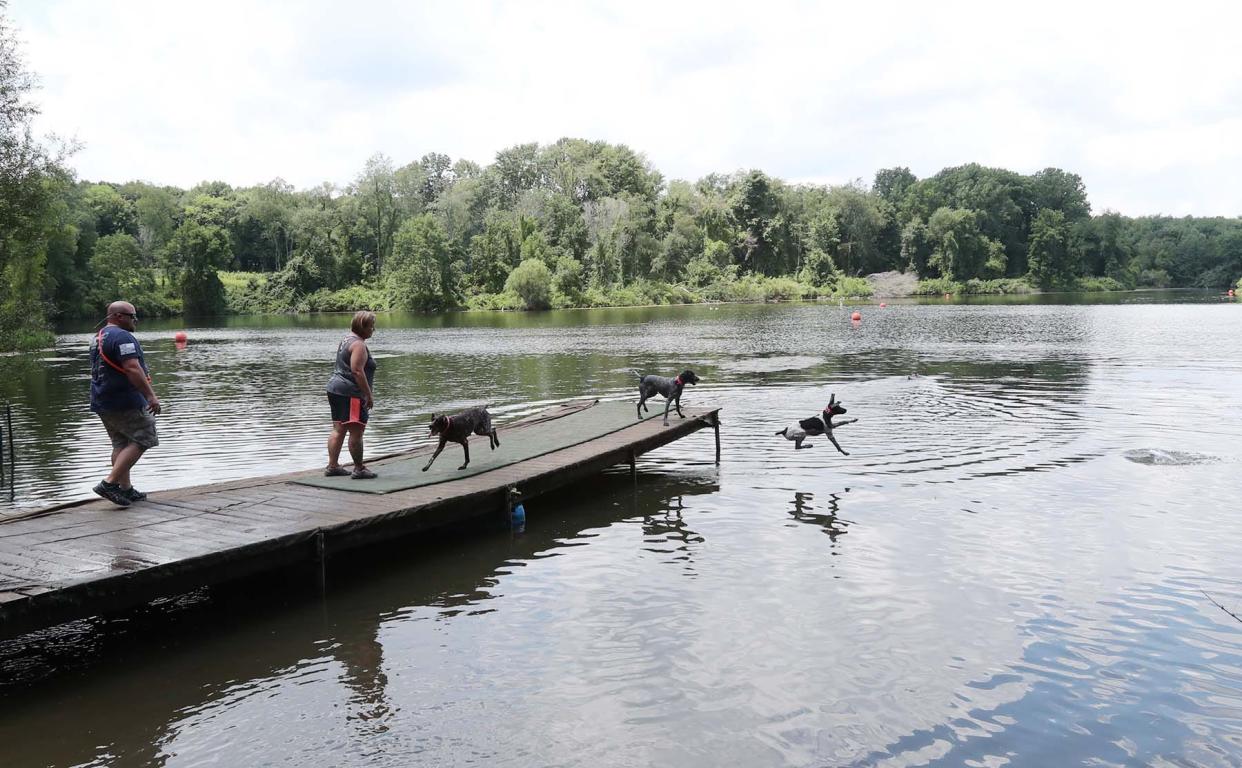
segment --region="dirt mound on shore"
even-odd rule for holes
[[[874,297],[901,297],[913,295],[917,285],[918,279],[915,274],[895,271],[870,274],[865,277],[872,287]]]

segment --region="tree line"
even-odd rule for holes
[[[1029,175],[969,163],[920,179],[904,166],[879,170],[871,181],[831,186],[786,183],[759,170],[708,175],[696,181],[667,180],[643,155],[624,145],[571,138],[504,148],[487,166],[433,152],[405,165],[375,154],[350,183],[299,190],[281,180],[244,188],[212,180],[187,189],[138,181],[121,183],[78,181],[64,156],[30,135],[32,80],[0,15],[0,331],[9,347],[34,338],[55,318],[95,316],[108,301],[124,297],[148,314],[345,310],[360,308],[434,311],[458,308],[519,308],[866,295],[868,273],[896,270],[916,272],[923,291],[997,292],[1060,288],[1225,287],[1242,278],[1242,218],[1128,217],[1108,211],[1093,216],[1081,177],[1053,167]]]

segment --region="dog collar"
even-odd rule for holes
[[[674,379],[674,384],[677,385],[683,385],[683,383],[680,377],[681,376],[679,376]]]

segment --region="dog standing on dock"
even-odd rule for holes
[[[465,470],[470,462],[468,439],[471,434],[489,437],[489,446],[493,450],[500,445],[497,430],[492,426],[490,414],[486,411],[487,405],[469,409],[460,413],[451,415],[433,415],[429,429],[432,436],[439,436],[438,447],[421,471],[427,471],[449,441],[460,444],[464,453],[464,462],[458,469]]]
[[[813,444],[803,442],[806,438],[825,435],[841,453],[848,456],[848,452],[841,448],[833,434],[834,427],[838,427],[859,421],[856,419],[850,419],[834,424],[832,420],[833,416],[845,414],[847,410],[842,403],[835,400],[835,392],[830,397],[830,402],[821,414],[795,422],[774,434],[795,442],[795,449],[812,448]]]
[[[685,418],[680,407],[680,397],[686,384],[695,385],[701,380],[692,370],[686,369],[674,379],[655,375],[644,375],[632,370],[631,371],[639,380],[639,388],[640,398],[637,404],[637,412],[640,419],[644,410],[649,410],[644,403],[656,394],[662,395],[666,401],[663,425],[668,426],[668,414],[670,406],[674,406],[679,417]]]

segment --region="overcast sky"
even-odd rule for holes
[[[905,165],[921,178],[972,161],[1028,173],[1053,165],[1082,175],[1095,212],[1110,208],[1128,214],[1242,215],[1242,2],[1161,3],[1151,9],[1131,3],[953,3],[611,2],[349,2],[11,0],[8,12],[24,44],[25,61],[41,78],[39,129],[83,142],[72,163],[84,180],[143,180],[186,187],[210,178],[246,186],[280,177],[299,187],[352,181],[369,155],[383,151],[399,166],[434,151],[486,165],[506,146],[569,136],[623,143],[644,154],[668,178],[696,179],[707,173],[759,168],[784,180],[841,183],[858,177],[869,183],[878,168]]]

